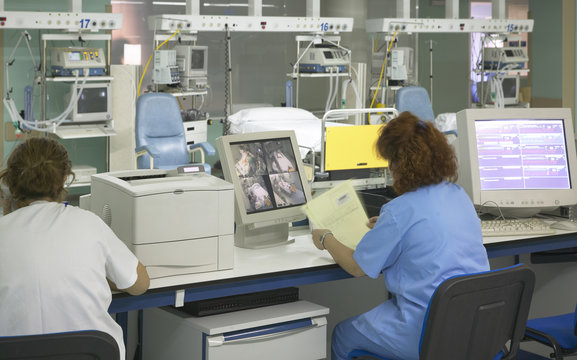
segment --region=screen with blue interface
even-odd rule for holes
[[[548,189],[570,189],[571,185],[563,119],[499,119],[495,120],[476,120],[475,125],[481,190]]]

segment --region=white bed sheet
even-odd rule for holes
[[[258,132],[267,131],[290,130],[294,130],[298,145],[313,148],[315,152],[320,152],[321,148],[321,137],[322,119],[299,120],[280,120],[250,121],[238,124],[232,124],[230,129],[233,134]],[[325,127],[338,126],[351,126],[348,124],[333,122],[326,122]],[[309,150],[305,148],[299,148],[301,154],[301,158],[305,157]]]

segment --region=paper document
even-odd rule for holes
[[[346,181],[314,198],[301,208],[315,228],[325,228],[331,230],[335,238],[350,248],[355,249],[360,240],[369,229],[367,225],[368,219],[366,212],[359,198],[350,181]]]

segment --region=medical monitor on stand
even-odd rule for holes
[[[503,95],[503,99],[504,105],[515,105],[519,103],[520,79],[519,73],[512,75],[502,75],[500,79],[502,87]]]
[[[234,184],[235,198],[235,246],[247,248],[261,248],[285,244],[289,242],[288,235],[290,222],[301,220],[305,217],[300,208],[311,198],[310,188],[306,178],[294,131],[290,130],[231,135],[219,137],[216,141],[225,179]]]
[[[182,77],[206,77],[208,69],[208,46],[202,46],[178,45],[174,48],[176,51],[176,59]]]
[[[98,122],[107,121],[112,119],[112,105],[111,82],[102,82],[88,83],[83,84],[85,85],[74,83],[76,84],[71,84],[70,91],[68,98],[75,92],[80,94],[77,101],[72,110],[70,117],[71,123]]]
[[[573,205],[577,203],[577,157],[575,147],[573,120],[570,109],[560,108],[513,108],[503,109],[488,108],[484,109],[467,109],[457,113],[457,127],[458,135],[456,146],[459,164],[459,183],[466,191],[477,208],[482,212],[513,217],[531,217],[541,211],[549,211],[561,206]]]

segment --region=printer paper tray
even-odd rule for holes
[[[218,270],[218,237],[209,237],[205,238],[177,241],[148,244],[133,244],[133,252],[146,267],[151,279],[162,277],[211,271]]]

